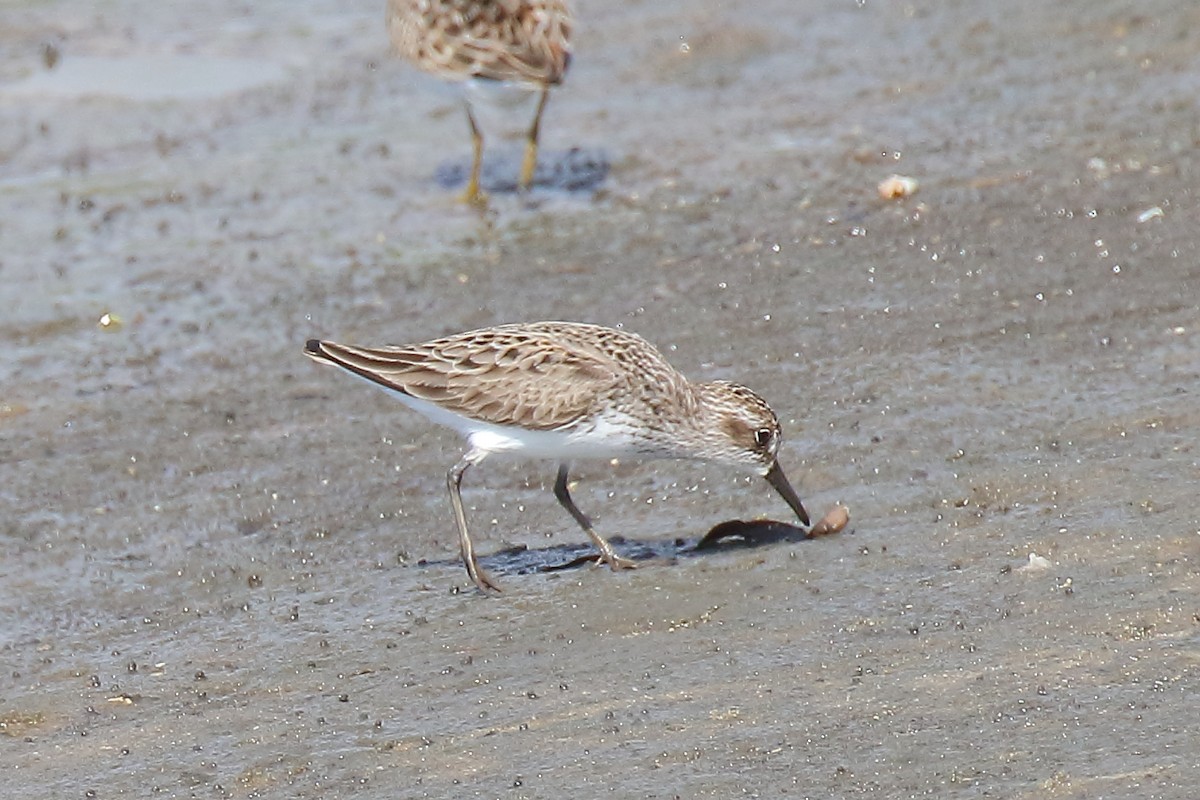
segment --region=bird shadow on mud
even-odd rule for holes
[[[669,565],[683,559],[706,557],[734,550],[751,549],[786,543],[800,543],[813,538],[805,528],[775,520],[729,520],[715,526],[699,539],[681,537],[661,540],[642,540],[613,535],[607,539],[621,555],[641,564]],[[562,571],[597,565],[599,555],[587,540],[579,543],[555,545],[542,548],[514,546],[479,557],[484,568],[498,575],[522,575]],[[418,566],[441,566],[456,563],[457,559],[422,560]]]
[[[605,180],[611,168],[610,158],[605,150],[597,148],[576,148],[564,150],[541,151],[532,181],[532,189],[549,189],[567,192],[585,192],[597,189]],[[521,154],[502,152],[494,156],[486,154],[481,168],[480,185],[485,192],[493,194],[509,194],[518,192],[518,177],[521,165]],[[446,161],[435,169],[434,180],[442,189],[455,189],[465,186],[470,172],[470,159]]]

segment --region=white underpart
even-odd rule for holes
[[[600,459],[644,455],[636,446],[637,440],[631,435],[632,421],[627,422],[618,416],[605,417],[565,430],[547,431],[526,429],[515,426],[498,425],[472,419],[450,411],[432,402],[423,400],[363,378],[435,423],[454,429],[467,438],[472,448],[486,454],[509,453],[535,458],[559,459],[563,461],[579,459]]]

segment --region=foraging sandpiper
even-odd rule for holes
[[[435,422],[453,428],[466,437],[469,447],[447,476],[463,561],[472,580],[482,591],[499,591],[498,584],[479,567],[467,527],[460,489],[464,472],[491,454],[507,452],[559,461],[554,495],[588,535],[605,563],[614,569],[635,567],[594,530],[589,519],[577,508],[568,491],[568,466],[572,459],[618,457],[699,459],[720,463],[759,474],[772,485],[806,526],[809,516],[776,460],[783,436],[776,415],[763,399],[744,386],[724,381],[691,383],[650,344],[635,334],[596,325],[566,322],[497,325],[416,344],[376,347],[358,347],[313,339],[306,343],[305,354],[317,361],[335,365],[376,385]]]

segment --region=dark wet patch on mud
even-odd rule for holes
[[[810,536],[805,529],[785,522],[770,520],[731,520],[716,525],[700,539],[680,537],[666,540],[640,539],[618,535],[607,538],[620,555],[638,562],[640,566],[658,566],[669,567],[682,559],[699,558],[729,549],[750,549],[786,543],[793,544],[808,540]],[[569,570],[589,566],[600,566],[595,550],[587,542],[543,547],[514,546],[480,556],[479,561],[486,569],[499,575],[522,575]],[[444,568],[460,563],[456,558],[420,559],[416,565]]]
[[[602,186],[609,173],[611,167],[609,154],[603,148],[573,148],[563,151],[540,151],[531,189],[568,192],[588,192],[596,190]],[[488,193],[501,194],[517,192],[521,158],[519,154],[502,150],[494,155],[485,151],[480,180],[481,187]],[[443,189],[456,189],[465,187],[470,171],[470,158],[443,162],[435,169],[434,182]]]

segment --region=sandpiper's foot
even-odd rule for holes
[[[596,564],[607,563],[613,571],[625,569],[636,569],[638,565],[635,561],[621,556],[609,545],[605,548],[599,548],[600,552],[597,555]]]
[[[600,560],[607,562],[613,571],[621,569],[635,569],[639,566],[635,561],[619,556],[615,555],[610,558],[603,558]]]
[[[482,211],[487,209],[489,202],[488,195],[477,185],[469,185],[460,196],[459,194],[458,201]]]
[[[465,564],[470,577],[480,591],[486,594],[500,594],[502,590],[497,582],[472,559]]]

